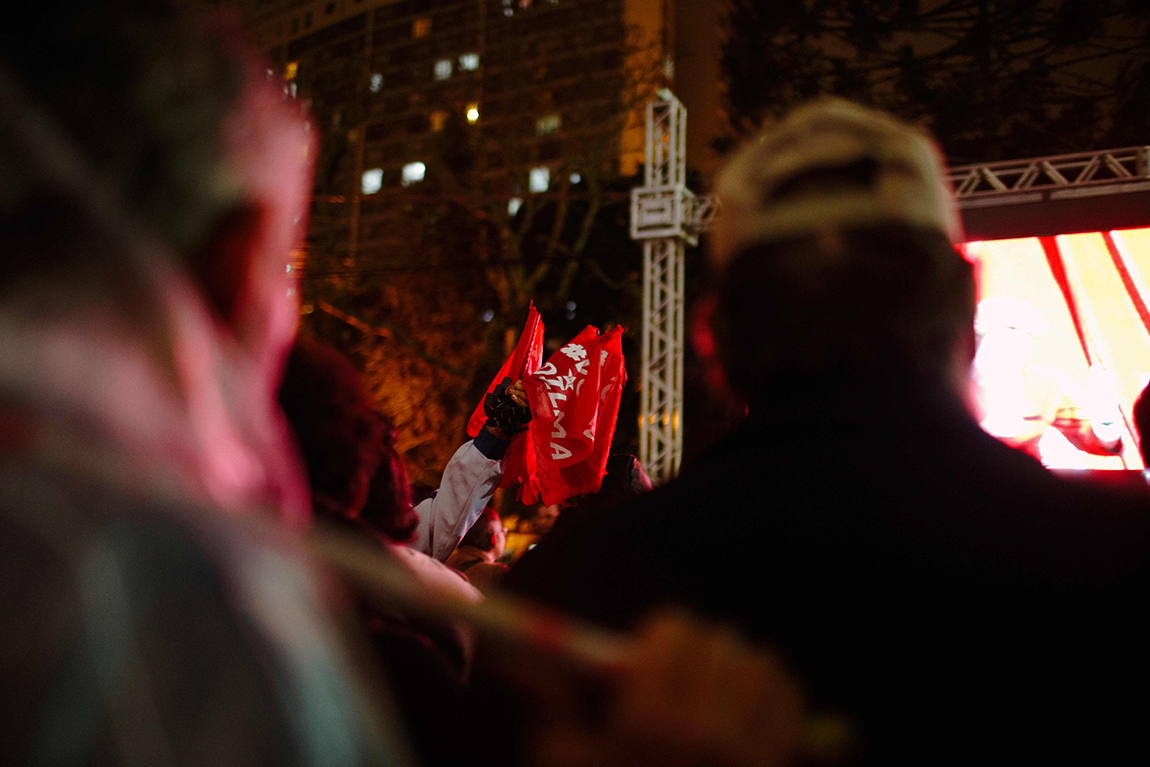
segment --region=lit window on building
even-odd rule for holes
[[[466,119],[469,124],[475,124],[479,118],[479,114],[478,103],[473,102],[467,105],[466,114]]]
[[[532,0],[518,0],[519,7],[524,9],[530,7],[532,3]]]
[[[550,179],[550,173],[548,167],[537,167],[531,169],[529,173],[529,191],[536,193],[540,193],[548,190]]]
[[[422,17],[414,20],[413,23],[412,34],[414,38],[421,38],[430,34],[432,27],[432,19],[429,17]]]
[[[404,165],[402,169],[401,182],[403,186],[408,186],[419,182],[424,179],[426,171],[426,165],[422,162],[413,162]]]
[[[298,73],[298,62],[293,61],[286,64],[284,72],[284,79],[288,81],[294,80]]]
[[[375,168],[363,172],[361,180],[361,190],[363,194],[373,194],[379,191],[382,187],[383,173],[383,169]]]
[[[460,56],[459,59],[459,66],[461,70],[470,71],[478,70],[480,58],[478,53],[468,53]]]
[[[570,175],[569,180],[572,185],[576,185],[580,183],[582,179],[579,173],[575,172]]]
[[[435,62],[434,67],[434,75],[436,80],[445,80],[451,77],[452,71],[452,61],[449,59],[440,59]]]
[[[432,112],[429,117],[430,128],[434,132],[438,132],[442,130],[449,114],[446,111],[438,110]]]
[[[503,0],[503,12],[505,16],[512,16],[514,13],[514,0]]]
[[[372,93],[377,93],[381,90],[383,83],[383,75],[380,73],[374,73],[370,76],[369,89]]]
[[[297,83],[293,80],[289,85],[289,94],[292,99],[296,98],[297,94]]]
[[[561,127],[561,118],[559,114],[551,114],[540,118],[536,122],[536,130],[538,135],[543,135],[555,132]]]
[[[507,210],[509,216],[515,216],[521,207],[523,200],[517,197],[513,197],[508,202]]]

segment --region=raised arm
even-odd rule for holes
[[[526,408],[526,395],[521,381],[517,381],[489,396],[491,407],[485,401],[485,410],[490,418],[475,439],[458,448],[445,469],[439,490],[415,507],[420,519],[411,547],[441,561],[446,561],[459,542],[489,503],[503,476],[504,470],[503,456],[513,437],[523,428],[530,416]]]

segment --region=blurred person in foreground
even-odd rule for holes
[[[333,582],[304,566],[299,545],[280,522],[299,529],[310,518],[307,490],[274,397],[283,357],[296,331],[298,304],[288,270],[288,250],[303,230],[314,147],[307,125],[233,35],[212,30],[205,19],[161,3],[112,3],[25,7],[19,30],[9,25],[0,34],[0,549],[0,753],[16,764],[366,765],[411,763],[407,748],[336,618]]]
[[[336,589],[304,564],[297,541],[275,519],[297,529],[308,523],[308,493],[275,399],[283,358],[295,333],[298,311],[287,254],[303,227],[314,147],[306,125],[234,37],[213,32],[201,19],[155,1],[78,6],[31,5],[0,34],[0,504],[0,672],[0,753],[22,764],[410,764],[404,739],[328,608]],[[782,685],[783,675],[713,632],[675,619],[658,623],[683,640],[661,654],[658,634],[640,636],[627,670],[616,681],[622,712],[593,743],[615,746],[662,724],[628,715],[629,692],[649,678],[664,679],[683,657],[674,647],[736,649],[717,658],[722,669],[749,663]],[[782,707],[767,750],[785,756],[793,746],[798,703],[787,683],[766,695],[686,694],[682,701],[711,710],[732,702],[755,723]],[[755,743],[711,728],[686,741],[723,755],[722,743]]]
[[[976,293],[971,267],[953,247],[963,236],[937,148],[927,134],[879,112],[833,98],[801,107],[739,151],[717,180],[723,211],[712,252],[719,285],[708,334],[727,384],[745,403],[749,414],[739,427],[674,481],[617,511],[542,543],[531,552],[534,567],[552,568],[548,579],[523,591],[614,627],[627,627],[653,606],[673,602],[734,622],[756,640],[777,646],[807,684],[812,707],[851,716],[859,734],[854,758],[863,763],[967,763],[992,758],[1031,763],[1097,762],[1133,751],[1145,760],[1148,668],[1141,608],[1150,584],[1150,510],[1144,501],[1062,481],[981,430],[967,409]]]

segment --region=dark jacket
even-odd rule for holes
[[[510,571],[506,586],[613,626],[624,627],[657,604],[677,603],[738,626],[755,639],[778,648],[802,678],[817,710],[847,713],[858,726],[857,761],[953,761],[1013,756],[1021,759],[1095,757],[1131,748],[1150,752],[1150,742],[1140,738],[1146,713],[1147,653],[1141,623],[1150,559],[1150,515],[1146,500],[1057,479],[1035,461],[987,436],[954,399],[922,392],[909,396],[877,395],[750,418],[670,484],[614,512],[557,529]]]

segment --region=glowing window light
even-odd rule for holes
[[[402,169],[401,179],[401,183],[404,187],[419,182],[424,179],[426,171],[426,167],[424,163],[419,161],[410,163],[404,165]]]
[[[582,179],[580,174],[576,172],[571,174],[569,178],[571,184],[575,185],[580,183]]]
[[[298,62],[294,61],[286,63],[284,73],[284,78],[287,82],[295,79],[298,73]]]
[[[413,38],[421,38],[430,34],[432,26],[432,19],[429,17],[416,18],[413,22],[412,32]]]
[[[370,78],[369,89],[372,93],[377,93],[381,90],[383,83],[383,75],[380,73],[373,73]]]
[[[536,193],[548,191],[550,179],[550,173],[548,167],[537,167],[531,169],[529,173],[529,190]]]
[[[434,75],[436,80],[442,81],[450,78],[452,73],[452,61],[449,59],[440,59],[435,62],[434,67]]]
[[[555,132],[561,127],[561,116],[558,114],[550,114],[539,118],[536,122],[536,130],[538,135],[543,135]]]
[[[432,112],[429,116],[430,127],[433,132],[440,132],[444,126],[448,117],[447,111],[437,110]]]
[[[507,208],[509,216],[515,216],[521,207],[523,200],[517,197],[509,199]]]
[[[471,103],[467,105],[466,118],[469,124],[474,124],[478,121],[479,117],[478,103]]]
[[[460,56],[459,59],[459,66],[461,70],[472,71],[479,69],[479,53],[468,53]]]
[[[363,194],[373,194],[379,191],[382,187],[383,173],[383,169],[375,168],[363,172],[361,180],[361,190]]]

